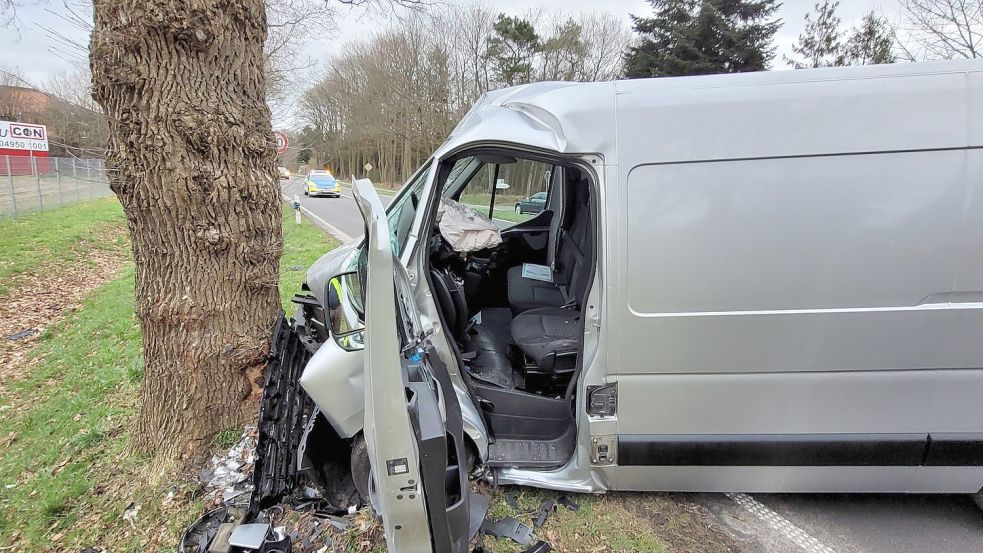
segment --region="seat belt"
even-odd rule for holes
[[[556,269],[556,253],[558,246],[560,229],[564,214],[565,203],[563,186],[554,186],[558,182],[563,183],[563,167],[555,166],[551,174],[550,193],[550,208],[552,208],[553,214],[550,225],[547,248],[547,264],[554,273]]]

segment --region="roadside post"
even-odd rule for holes
[[[35,178],[38,197],[39,206],[39,210],[43,210],[43,203],[39,171],[37,161],[35,157],[31,156],[30,158],[31,162],[32,170]]]
[[[293,201],[293,206],[295,214],[295,219],[296,225],[301,225],[301,221],[300,200],[299,195],[295,194]]]
[[[55,171],[57,179],[57,186],[59,202],[59,205],[64,205],[64,200],[62,192],[62,184],[60,171],[58,163],[58,158],[54,158]]]
[[[6,155],[5,158],[8,175],[8,182],[11,195],[11,204],[14,218],[17,218],[17,213],[15,193],[11,164],[9,155]]]

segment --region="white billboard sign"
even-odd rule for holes
[[[47,152],[49,148],[46,127],[47,126],[5,121],[0,121],[0,149],[21,150],[36,152]]]

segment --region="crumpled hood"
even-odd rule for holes
[[[311,292],[322,305],[327,305],[327,298],[326,293],[329,280],[333,277],[353,270],[352,265],[358,247],[363,239],[357,238],[323,255],[308,269],[305,280]]]

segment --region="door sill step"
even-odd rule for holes
[[[493,443],[489,444],[487,465],[495,467],[556,468],[562,466],[572,457],[574,443],[565,435],[554,440],[534,440],[498,439]]]

